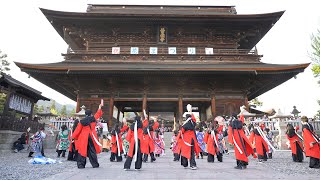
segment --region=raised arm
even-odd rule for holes
[[[101,109],[101,105],[99,105],[99,107],[97,111],[94,116],[95,119],[97,120],[101,117],[103,113]]]

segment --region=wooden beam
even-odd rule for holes
[[[79,92],[77,95],[77,101],[76,108],[76,112],[79,112],[80,110],[80,103]]]
[[[183,116],[182,118],[183,112],[183,101],[182,96],[179,97],[178,106],[178,114],[179,124],[182,125],[182,120]]]
[[[214,118],[216,115],[216,102],[215,95],[212,95],[211,100],[211,107],[212,117]]]
[[[142,113],[145,120],[147,118],[145,117],[144,116],[144,112],[143,112],[145,109],[146,113],[148,112],[147,107],[147,97],[145,93],[144,92],[142,103]]]
[[[113,97],[110,97],[109,104],[109,117],[108,124],[110,128],[112,127],[113,123],[112,124],[113,117],[113,113],[114,99]]]

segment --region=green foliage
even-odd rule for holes
[[[263,102],[259,101],[258,98],[254,98],[253,100],[249,101],[249,104],[254,105],[260,107],[263,105]]]
[[[39,112],[39,108],[37,104],[34,104],[33,111],[33,117],[35,115]]]
[[[0,70],[1,72],[10,71],[9,65],[11,64],[6,60],[7,56],[6,54],[2,54],[2,52],[0,49],[0,62],[1,60],[0,66],[1,64]]]
[[[52,100],[50,107],[50,109],[52,109],[56,110],[56,104],[55,100]]]
[[[58,111],[55,109],[50,109],[50,112],[55,115],[58,115]]]
[[[6,100],[7,95],[4,93],[0,93],[0,113],[4,113],[3,112],[5,106]]]
[[[43,112],[44,110],[44,106],[42,105],[40,105],[38,109],[38,112]]]
[[[314,75],[317,77],[319,77],[320,75],[320,64],[313,64],[312,69],[310,70],[312,70]]]
[[[69,116],[74,116],[75,112],[76,114],[76,109],[75,108],[73,109],[72,110],[69,114]]]
[[[66,105],[63,105],[61,109],[60,114],[62,116],[66,116],[67,114],[66,109]]]

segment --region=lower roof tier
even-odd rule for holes
[[[41,82],[74,100],[77,98],[77,93],[88,94],[100,94],[103,96],[107,94],[121,94],[129,98],[131,94],[142,94],[147,89],[148,92],[163,94],[169,93],[196,94],[201,94],[208,95],[212,91],[220,93],[227,92],[241,92],[247,96],[249,100],[254,98],[264,93],[285,82],[303,71],[309,64],[284,65],[276,64],[255,63],[249,64],[209,64],[201,63],[193,64],[187,63],[183,64],[179,63],[165,64],[137,63],[114,63],[92,62],[69,62],[63,61],[63,62],[48,64],[34,64],[16,63],[22,70]]]

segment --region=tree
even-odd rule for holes
[[[33,115],[35,115],[39,112],[39,108],[37,104],[34,104],[33,113]]]
[[[71,112],[70,111],[69,116],[74,116],[75,112],[76,114],[76,109],[74,107]]]
[[[260,107],[263,105],[263,102],[259,101],[258,98],[255,98],[250,101],[249,102],[250,105],[254,105]]]
[[[40,105],[38,111],[39,112],[43,112],[44,110],[44,106],[42,105]]]
[[[55,100],[52,100],[50,108],[50,112],[53,114],[58,115],[58,111],[56,109]]]
[[[60,114],[62,116],[66,116],[67,114],[66,109],[66,105],[63,105],[61,109]]]
[[[312,45],[311,43],[312,51],[311,58],[313,62],[312,70],[314,75],[317,77],[319,77],[320,75],[320,30],[318,30],[316,35],[312,35]],[[319,82],[320,84],[320,81]]]
[[[0,70],[1,72],[10,71],[9,65],[11,64],[6,60],[7,56],[6,54],[2,54],[2,52],[0,49],[0,62],[1,60],[0,66]]]

